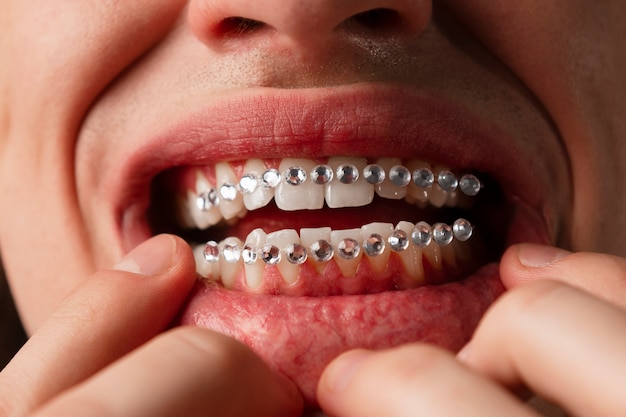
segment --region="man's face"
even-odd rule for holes
[[[309,1],[259,0],[137,1],[4,1],[1,8],[0,81],[0,247],[9,278],[26,327],[33,332],[65,295],[97,269],[112,265],[127,251],[156,232],[178,233],[195,245],[214,239],[222,251],[214,264],[203,259],[203,246],[197,246],[198,270],[218,284],[199,284],[182,321],[214,328],[244,340],[272,364],[298,381],[308,393],[321,366],[339,352],[354,346],[382,347],[411,340],[427,340],[455,350],[468,338],[481,313],[500,291],[496,267],[478,268],[497,259],[508,243],[530,241],[625,255],[622,179],[625,174],[626,138],[626,28],[626,4],[617,0],[598,5],[583,1],[557,0],[528,3],[430,1]],[[338,184],[336,171],[333,185],[307,184],[258,190],[254,197],[235,189],[234,202],[226,196],[244,175],[301,166],[307,175],[317,166],[381,164],[389,178],[392,166],[430,169],[435,175],[449,168],[458,178],[472,173],[484,183],[478,197],[444,195],[436,186],[425,191],[410,185]],[[387,238],[399,224],[410,236],[418,221],[453,223],[459,216],[473,221],[475,233],[469,242],[393,251]],[[284,249],[278,266],[270,264],[277,254],[261,251],[257,263],[227,262],[226,257],[238,252],[219,243],[230,236],[241,251],[246,242],[259,251],[268,242],[281,250],[293,243],[303,244],[310,254],[305,264],[291,264]],[[334,259],[316,261],[308,243],[324,239],[333,246]],[[387,244],[381,255],[373,256],[361,244],[375,233]],[[355,257],[337,255],[353,240],[364,249]],[[221,194],[221,205],[212,207],[206,193],[212,190]],[[451,306],[442,306],[444,291]]]

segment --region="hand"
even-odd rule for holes
[[[341,356],[330,365],[322,376],[318,390],[319,402],[328,413],[336,417],[401,416],[538,416],[513,393],[526,386],[539,395],[556,403],[577,416],[603,417],[622,416],[626,407],[626,396],[623,391],[626,379],[626,260],[608,255],[584,253],[576,254],[534,245],[520,245],[508,249],[501,263],[502,280],[510,290],[485,315],[470,344],[456,357],[437,348],[420,344],[413,344],[381,352],[352,351]]]
[[[0,375],[0,416],[75,416],[204,416],[208,415],[233,416],[300,416],[302,401],[291,383],[271,370],[245,346],[220,334],[197,328],[178,328],[164,332],[179,310],[195,281],[195,267],[190,248],[180,239],[163,235],[154,238],[136,248],[114,269],[97,272],[67,298],[53,315],[31,338]]]

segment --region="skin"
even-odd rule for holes
[[[233,89],[262,85],[281,88],[330,86],[365,80],[402,83],[418,89],[429,84],[516,131],[526,131],[527,142],[515,144],[547,165],[563,158],[570,172],[544,187],[553,190],[548,216],[555,242],[577,253],[552,253],[552,248],[518,245],[507,250],[499,269],[509,291],[488,313],[461,359],[426,345],[410,345],[379,353],[349,352],[332,363],[319,384],[318,399],[328,413],[335,416],[414,415],[420,410],[435,415],[535,415],[509,392],[523,384],[579,415],[612,416],[625,408],[619,392],[598,388],[594,381],[607,380],[606,387],[622,387],[626,357],[622,355],[626,325],[624,294],[626,218],[618,215],[626,205],[621,179],[625,177],[626,87],[622,79],[626,69],[626,5],[618,0],[606,1],[601,8],[585,1],[558,0],[509,4],[485,0],[472,2],[346,1],[340,8],[324,0],[307,2],[271,1],[217,1],[54,2],[1,0],[0,57],[0,77],[0,195],[0,245],[10,283],[27,330],[34,336],[0,377],[0,415],[66,415],[70,412],[97,415],[131,414],[194,415],[226,407],[238,396],[254,394],[249,409],[233,415],[299,415],[302,404],[292,386],[267,368],[250,350],[216,333],[195,329],[166,330],[192,285],[193,261],[186,245],[173,238],[156,238],[129,254],[125,264],[100,221],[97,177],[136,144],[124,140],[163,114],[189,112],[204,101]],[[367,46],[354,53],[334,28],[357,13],[377,7],[395,8],[405,19],[394,45],[382,42],[398,65],[380,64]],[[225,17],[244,15],[274,27],[278,36],[220,39],[208,29]],[[147,254],[166,254],[163,268],[139,268]],[[452,390],[462,393],[458,402],[443,401]],[[468,72],[475,87],[466,90]],[[154,308],[166,298],[168,309]],[[357,61],[368,71],[354,71]],[[546,385],[546,372],[556,383]],[[460,44],[448,40],[470,39]]]

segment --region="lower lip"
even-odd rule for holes
[[[294,381],[311,407],[316,405],[315,393],[318,380],[325,366],[340,353],[355,348],[382,349],[412,342],[423,342],[440,346],[453,351],[460,349],[470,338],[484,312],[505,291],[498,274],[498,264],[490,264],[461,281],[439,286],[429,286],[404,291],[386,292],[377,294],[325,297],[299,297],[256,295],[226,290],[216,284],[198,283],[181,317],[180,324],[201,326],[231,336],[249,346],[270,365]]]

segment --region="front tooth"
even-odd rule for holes
[[[204,253],[205,245],[195,245],[193,249],[193,253],[195,261],[196,267],[196,272],[202,277],[217,281],[219,277],[219,262],[212,263],[205,261]]]
[[[286,158],[281,161],[278,171],[283,174],[283,178],[275,191],[274,199],[279,209],[289,211],[306,209],[313,210],[322,208],[324,204],[324,187],[315,183],[308,178],[309,173],[317,164],[311,160],[303,159],[298,159]],[[300,169],[302,174],[304,174],[304,179],[302,183],[298,185],[293,185],[287,182],[285,172],[291,168]]]
[[[265,263],[261,260],[258,252],[266,243],[266,234],[260,227],[254,230],[246,237],[245,244],[242,251],[242,260],[244,261],[245,279],[248,287],[253,290],[260,288],[263,282],[263,274],[265,266]]]
[[[393,183],[391,177],[391,169],[402,165],[401,159],[396,158],[380,158],[375,162],[384,169],[387,175],[383,182],[375,187],[376,193],[381,197],[388,199],[403,199],[407,193],[407,186],[400,186]]]
[[[242,243],[240,239],[233,237],[229,237],[220,244],[222,254],[221,265],[221,280],[224,287],[229,289],[233,289],[238,275],[242,269],[243,263],[241,256]]]
[[[197,201],[204,196],[216,192],[215,188],[210,185],[203,173],[199,169],[196,172],[196,185],[195,194],[189,190],[187,197],[189,212],[195,223],[197,228],[203,230],[218,223],[222,219],[222,215],[219,209],[219,203],[217,200],[215,204],[210,205],[205,205],[201,208]]]
[[[330,235],[330,241],[335,251],[334,260],[341,271],[344,277],[353,277],[355,276],[362,257],[363,252],[361,246],[361,229],[353,229],[332,231]]]
[[[274,198],[274,189],[261,186],[260,181],[261,176],[266,170],[265,164],[260,160],[256,159],[252,159],[247,161],[244,167],[244,173],[254,175],[259,180],[259,184],[253,192],[243,195],[244,206],[249,210],[253,210],[261,208],[267,205]]]
[[[326,266],[328,262],[320,262],[316,260],[314,256],[312,256],[310,249],[313,245],[319,241],[325,241],[330,242],[331,231],[331,227],[324,227],[322,228],[302,228],[300,231],[300,237],[302,245],[309,251],[308,261],[313,265],[318,273],[322,273]]]
[[[367,205],[372,202],[374,194],[374,185],[370,184],[364,179],[363,175],[360,175],[367,164],[367,160],[364,158],[332,157],[328,159],[328,165],[332,168],[335,173],[333,180],[325,185],[325,199],[326,203],[330,208],[353,207],[358,207]],[[359,178],[354,182],[347,184],[342,182],[339,175],[337,175],[337,169],[345,164],[354,166],[359,174]]]
[[[401,261],[408,276],[414,280],[416,284],[420,284],[424,282],[425,277],[422,259],[422,250],[416,245],[410,242],[406,250],[397,253],[397,255]],[[408,237],[409,241],[411,240],[411,235],[414,229],[414,225],[410,222],[402,221],[396,226],[396,230],[404,231]]]
[[[284,229],[268,234],[267,237],[267,244],[273,245],[279,248],[283,251],[280,262],[276,265],[283,278],[288,285],[292,285],[298,280],[299,266],[288,261],[284,249],[292,243],[296,244],[300,244],[300,238],[296,230],[290,229]]]
[[[239,216],[241,212],[245,210],[241,193],[237,189],[237,185],[239,181],[227,162],[222,162],[217,164],[215,168],[216,174],[216,182],[220,197],[220,210],[223,216],[226,220],[234,218]]]
[[[393,225],[388,223],[371,223],[361,228],[361,236],[363,243],[364,254],[368,258],[374,272],[383,272],[387,266],[391,252],[389,245],[387,243],[389,237],[393,231]],[[377,250],[379,248],[382,250]]]

